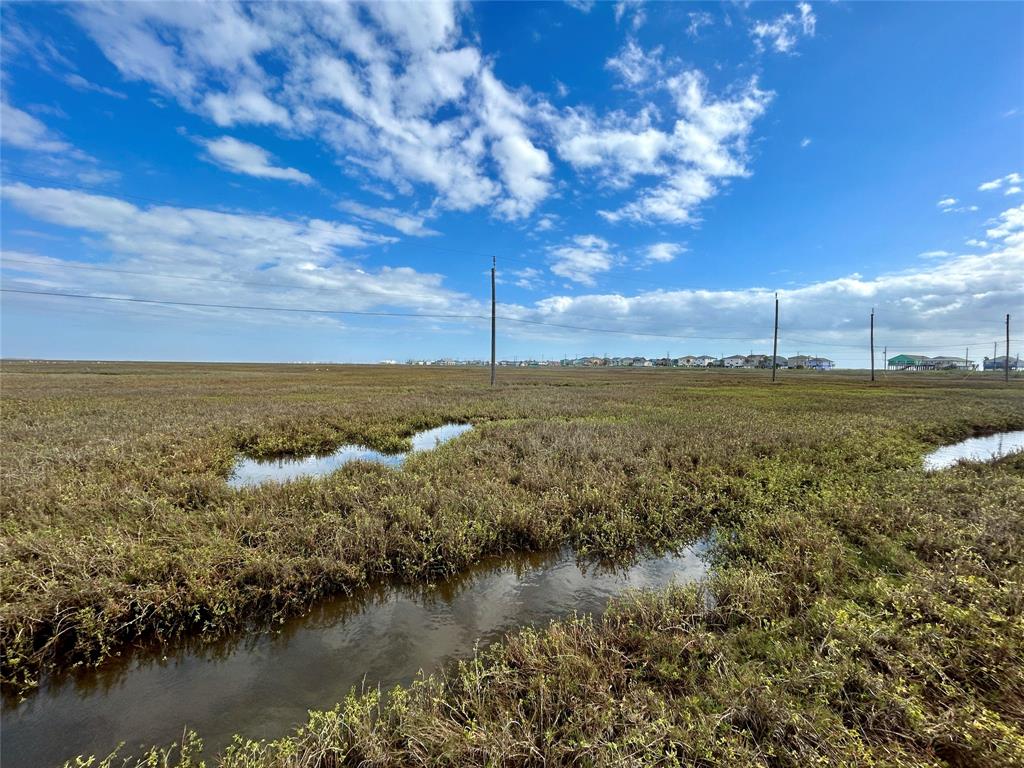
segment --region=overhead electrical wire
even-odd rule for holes
[[[153,299],[55,291],[34,290],[2,287],[0,292],[17,294],[150,305],[233,310],[279,312],[305,314],[377,317],[438,319],[448,321],[485,321],[490,319],[488,315],[443,313],[429,313],[284,307],[274,307],[262,305],[234,304]],[[498,315],[497,320],[528,325],[592,333],[661,338],[688,341],[758,341],[763,338],[720,336],[684,335],[622,329],[600,328]],[[803,343],[824,347],[862,348],[862,345],[850,345],[821,340],[787,339],[786,344]],[[988,342],[969,342],[961,345],[983,345]],[[952,348],[952,343],[941,347],[947,349]]]

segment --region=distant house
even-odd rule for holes
[[[835,365],[834,361],[823,357],[812,357],[807,362],[806,367],[815,370],[832,370]]]
[[[716,359],[714,357],[706,355],[701,355],[694,358],[694,365],[697,367],[706,367],[710,366],[714,364]]]
[[[760,354],[751,354],[746,357],[746,367],[766,367],[767,365],[768,356]]]
[[[928,360],[929,367],[934,370],[972,370],[977,368],[976,364],[972,361],[965,358],[942,356],[933,357]]]
[[[787,361],[789,368],[806,368],[808,362],[811,358],[811,356],[805,355],[796,355],[798,356],[789,357]]]
[[[747,367],[747,356],[743,355],[734,355],[723,358],[719,361],[723,367],[730,368],[736,368]]]
[[[983,370],[998,370],[1002,371],[1007,369],[1007,356],[998,356],[991,359],[987,357],[983,360]],[[1020,370],[1021,366],[1020,355],[1009,357],[1009,370]]]
[[[777,368],[784,369],[789,367],[789,360],[784,356],[779,355],[775,357],[775,367]],[[765,361],[765,367],[772,368],[772,356],[766,356]]]
[[[674,364],[678,367],[696,367],[696,357],[691,355],[687,355],[675,359]]]
[[[888,359],[887,362],[887,368],[894,370],[920,370],[924,368],[926,362],[929,358],[927,356],[912,354],[900,354]]]

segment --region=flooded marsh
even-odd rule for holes
[[[1008,765],[1024,761],[1019,583],[1024,579],[1024,454],[925,472],[925,455],[973,435],[1024,430],[1024,396],[1017,382],[932,376],[890,377],[874,387],[855,375],[787,373],[774,388],[755,373],[664,371],[504,371],[493,390],[480,370],[408,370],[366,367],[3,363],[0,601],[5,704],[4,763],[52,748],[40,734],[67,733],[43,762],[81,750],[102,755],[125,739],[122,756],[145,754],[139,743],[179,741],[178,724],[193,727],[219,765],[245,767],[367,764],[521,764],[525,755],[595,764],[669,764],[694,758],[746,766],[769,752],[786,764]],[[640,577],[641,593],[617,597],[623,582],[595,591],[610,608],[593,620],[568,618],[582,571],[559,561],[472,577],[479,563],[569,547],[586,562],[691,542],[712,529],[708,574],[700,581],[667,588],[660,576]],[[408,436],[446,424],[476,425],[461,436],[395,467],[353,460],[315,478],[229,487],[238,458],[323,455],[352,444],[388,455],[410,449]],[[435,673],[386,697],[345,694],[354,680],[406,683],[419,666]],[[399,585],[338,621],[326,607],[383,584]],[[564,583],[571,598],[548,606],[532,580]],[[494,589],[445,592],[463,573]],[[153,760],[186,765],[190,747]],[[327,660],[311,671],[290,648]],[[169,658],[137,656],[137,646],[156,647]],[[156,711],[168,712],[168,730],[152,729]],[[285,628],[279,635],[246,632],[260,624]],[[222,747],[232,729],[243,736],[239,747]],[[370,658],[384,648],[394,668]]]

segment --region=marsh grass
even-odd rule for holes
[[[1023,458],[925,475],[919,461],[926,447],[986,430],[1024,428],[1024,400],[1019,390],[982,379],[891,377],[876,388],[843,376],[794,375],[775,388],[752,376],[697,372],[535,372],[506,374],[500,388],[488,391],[480,371],[419,371],[359,368],[114,366],[102,377],[85,365],[4,365],[3,648],[6,680],[24,686],[48,665],[97,661],[141,637],[204,633],[211,637],[251,620],[301,610],[319,595],[352,589],[384,577],[439,579],[489,554],[570,544],[580,551],[614,556],[644,544],[684,540],[714,527],[714,573],[702,586],[636,594],[596,621],[585,617],[519,633],[469,660],[383,698],[372,689],[352,696],[277,742],[237,740],[221,759],[230,766],[393,765],[1024,765]],[[325,479],[231,493],[223,482],[238,450],[259,456],[359,442],[383,449],[444,421],[472,421],[478,429],[396,470],[354,464]],[[182,750],[149,753],[151,764],[192,765],[198,753],[191,734]]]

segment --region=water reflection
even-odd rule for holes
[[[331,707],[353,686],[408,684],[420,670],[433,671],[452,659],[471,657],[475,644],[490,644],[509,631],[578,613],[601,613],[610,598],[632,588],[654,588],[699,579],[706,571],[702,543],[675,553],[643,558],[628,567],[611,568],[580,563],[569,550],[547,555],[522,555],[483,564],[437,587],[381,587],[356,597],[322,601],[309,613],[285,623],[278,633],[253,633],[215,645],[180,649],[171,657],[139,654],[63,682],[50,681],[22,705],[5,711],[2,756],[4,768],[58,764],[79,753],[105,753],[123,739],[129,747],[178,740],[185,725],[199,730],[211,755],[225,746],[235,732],[251,737],[278,737],[306,718],[307,709]]]
[[[471,424],[447,424],[436,428],[418,432],[411,437],[412,447],[411,452],[390,454],[353,444],[343,445],[328,455],[263,459],[239,458],[227,483],[235,489],[258,485],[267,482],[285,482],[302,477],[317,477],[326,475],[353,461],[369,461],[395,467],[401,466],[411,453],[430,450],[472,429]]]
[[[924,459],[924,467],[926,471],[934,471],[949,468],[962,460],[973,461],[990,461],[1024,450],[1024,430],[1020,430],[967,439],[952,445],[942,447],[926,455]]]

